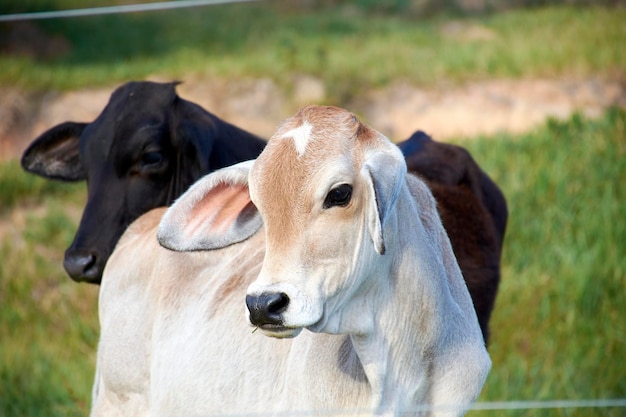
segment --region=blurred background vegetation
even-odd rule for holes
[[[233,78],[249,77],[269,77],[285,86],[291,73],[302,73],[323,78],[334,102],[339,103],[365,89],[400,80],[423,85],[445,82],[459,82],[496,77],[580,76],[621,74],[626,65],[623,41],[626,37],[626,9],[616,6],[601,7],[595,2],[475,0],[421,1],[398,0],[378,1],[282,1],[256,2],[145,13],[134,13],[34,21],[36,29],[20,21],[0,25],[0,50],[5,51],[0,57],[0,83],[28,89],[72,89],[121,83],[131,79],[142,79],[155,74],[171,78],[183,78],[195,74]],[[66,9],[82,5],[80,0],[5,1],[0,6],[0,12]],[[97,0],[89,5],[112,4],[103,0]]]
[[[232,81],[247,77],[268,77],[287,89],[292,74],[307,74],[323,79],[328,91],[327,103],[342,105],[363,92],[401,80],[424,87],[492,79],[603,77],[626,80],[626,9],[621,1],[474,0],[288,1],[256,2],[158,12],[0,23],[0,87],[9,86],[32,92],[71,90],[97,86],[110,86],[158,75],[165,78],[215,77]],[[576,113],[565,120],[552,120],[526,133],[450,139],[466,147],[504,191],[510,207],[510,221],[505,242],[502,282],[491,324],[493,368],[479,401],[558,400],[626,398],[626,113],[615,106],[593,119]],[[97,287],[71,282],[62,269],[63,252],[72,240],[85,199],[85,184],[60,184],[22,173],[17,159],[0,162],[0,416],[75,416],[88,414],[98,336]],[[624,416],[626,408],[471,411],[469,416]],[[76,0],[4,0],[0,5],[0,14],[83,8],[87,2]],[[132,3],[120,0],[88,1],[90,7]],[[457,37],[459,27],[480,30]]]

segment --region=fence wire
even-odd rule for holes
[[[621,408],[626,407],[626,397],[619,399],[602,399],[580,400],[557,400],[535,401],[514,401],[492,402],[477,402],[468,409],[473,410],[519,410],[542,409],[563,409],[586,408]]]
[[[139,12],[167,10],[195,7],[248,2],[257,1],[259,0],[183,0],[179,1],[173,1],[137,4],[77,9],[38,12],[20,13],[0,15],[0,22],[61,18],[93,16],[99,15],[116,14]]]
[[[431,411],[446,412],[452,412],[465,409],[468,411],[502,411],[523,410],[546,409],[570,409],[587,408],[591,409],[606,408],[626,408],[626,398],[619,399],[566,400],[526,401],[479,402],[475,403],[469,407],[457,405],[447,405],[433,406],[425,405],[402,411],[409,415]],[[280,416],[307,417],[324,415],[329,417],[359,415],[370,415],[373,410],[329,410],[321,413],[309,411],[302,411],[298,413],[289,412],[279,413]],[[264,417],[271,414],[243,414],[241,415],[217,416],[210,417]],[[277,415],[273,412],[272,417]]]
[[[583,408],[590,409],[611,408],[626,408],[626,398],[620,398],[616,399],[567,400],[523,401],[477,402],[470,406],[450,405],[445,405],[433,406],[425,405],[401,411],[400,414],[414,415],[418,413],[422,413],[431,411],[446,412],[452,412],[461,410],[474,411],[511,411],[515,410],[558,409],[578,409]],[[308,417],[318,417],[322,416],[331,417],[343,416],[341,417],[372,415],[373,413],[371,409],[352,409],[330,410],[318,410],[314,411],[308,410],[278,412],[221,414],[206,416],[193,416],[197,417]]]

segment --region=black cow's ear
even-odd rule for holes
[[[175,144],[181,154],[185,164],[185,168],[191,181],[189,185],[193,183],[199,178],[209,172],[209,158],[211,154],[213,146],[213,140],[211,140],[211,131],[212,125],[203,120],[187,119],[183,119],[177,124],[175,136],[177,143]]]
[[[21,164],[24,170],[46,178],[68,181],[77,181],[86,179],[84,168],[80,160],[79,149],[79,142],[80,136],[88,123],[64,122],[48,130],[35,139],[25,151],[21,160]]]
[[[186,164],[185,171],[198,173],[202,175],[215,170],[227,167],[240,162],[256,158],[264,148],[266,141],[217,117],[194,103],[182,99],[178,97],[175,101],[175,116],[177,121],[174,125],[176,130],[174,143],[181,153]],[[198,180],[197,176],[193,181]]]

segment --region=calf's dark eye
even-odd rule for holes
[[[352,186],[349,184],[341,184],[336,187],[330,190],[327,195],[324,202],[323,207],[326,209],[336,206],[346,206],[350,201],[352,194]]]

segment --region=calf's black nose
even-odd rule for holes
[[[246,295],[246,301],[247,307],[250,313],[250,321],[254,326],[273,325],[282,325],[282,313],[287,309],[289,302],[289,297],[283,293],[263,293],[258,296],[254,296]]]

